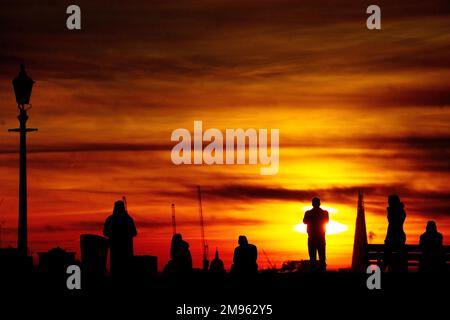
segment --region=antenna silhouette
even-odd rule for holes
[[[0,223],[0,249],[2,246],[2,236],[3,226],[5,222],[5,220],[1,220]],[[2,198],[0,201],[0,207],[3,203],[4,199]]]
[[[122,196],[122,199],[124,203],[126,213],[127,211],[128,213],[127,204],[126,196]]]
[[[0,220],[0,248],[2,248],[2,238],[3,226],[5,222],[3,219],[1,222]]]
[[[171,204],[172,214],[172,224],[173,234],[174,234],[178,233],[176,231],[176,226],[175,209],[175,204],[173,203]]]
[[[204,231],[205,225],[203,215],[202,203],[201,188],[200,186],[197,186],[198,195],[199,209],[200,221],[201,233],[201,237],[203,252],[203,270],[208,270],[209,265],[208,254],[208,246],[207,242],[205,238],[205,229]]]

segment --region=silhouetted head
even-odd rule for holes
[[[319,207],[320,207],[321,203],[320,199],[318,197],[314,197],[312,200],[312,205],[314,208]]]
[[[427,223],[426,230],[427,232],[432,233],[437,233],[437,226],[435,222],[436,221],[428,221]]]
[[[184,240],[183,242],[181,234],[176,233],[172,237],[170,251],[171,256],[172,260],[183,247]]]
[[[240,235],[242,236],[239,236],[238,240],[238,244],[242,246],[243,245],[248,245],[248,241],[246,237],[247,236]]]
[[[172,238],[172,242],[174,242],[181,241],[182,239],[182,235],[178,233],[176,234],[174,234]]]
[[[400,206],[399,205],[401,204],[400,199],[398,195],[392,194],[394,195],[389,195],[388,199],[388,203],[390,207]]]
[[[119,200],[121,201],[116,201],[114,205],[113,214],[116,215],[122,215],[126,213],[125,205],[123,201]]]

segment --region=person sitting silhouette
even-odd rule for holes
[[[406,235],[403,229],[403,225],[406,218],[406,214],[404,208],[404,203],[401,202],[398,195],[390,195],[388,198],[388,205],[387,209],[388,227],[385,242],[385,251],[384,268],[389,267],[403,271],[407,271],[407,266],[406,262],[404,248],[405,250]],[[392,252],[400,253],[398,254],[399,260],[394,263],[392,259]]]
[[[445,264],[444,256],[443,251],[443,238],[442,234],[438,232],[437,227],[435,221],[428,221],[426,228],[426,232],[420,236],[420,246],[422,251],[422,255],[420,260],[419,269],[422,272],[438,272],[442,271]]]
[[[170,252],[171,260],[168,265],[168,271],[176,273],[183,273],[188,272],[192,270],[192,259],[190,251],[188,242],[184,241],[181,234],[174,234],[172,238]]]
[[[233,260],[233,264],[231,270],[233,273],[248,274],[256,273],[258,269],[257,260],[257,248],[254,244],[249,244],[246,236],[241,235],[238,239],[239,246],[235,248],[234,253]]]
[[[317,252],[319,257],[319,271],[326,271],[326,242],[325,238],[326,230],[326,225],[329,221],[329,215],[327,211],[320,208],[321,202],[317,196],[312,199],[312,204],[313,208],[305,212],[303,223],[307,225],[308,241],[308,249],[310,260],[310,266],[312,271],[316,271],[316,266]]]
[[[115,201],[113,212],[105,221],[103,235],[109,239],[110,253],[110,269],[112,275],[116,274],[116,275],[125,273],[131,262],[133,255],[133,239],[137,234],[137,232],[133,218],[126,211],[124,201]]]

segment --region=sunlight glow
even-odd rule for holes
[[[334,234],[338,234],[344,232],[348,230],[348,226],[346,225],[330,219],[329,223],[326,226],[326,234],[330,235]],[[294,231],[301,233],[307,233],[307,228],[305,224],[301,223],[300,224],[296,224],[294,227]],[[330,216],[335,215],[338,211],[338,210],[334,208],[323,206],[321,206],[321,208],[329,212]],[[307,206],[303,207],[304,212],[305,211],[312,209],[312,206]]]
[[[330,216],[335,214],[339,211],[338,210],[334,208],[321,205],[321,208],[324,210],[328,211],[328,212]],[[305,212],[312,209],[314,207],[310,206],[305,206],[302,208],[304,212]]]
[[[328,224],[326,226],[326,234],[330,235],[337,234],[344,232],[348,230],[348,226],[333,220],[330,220]],[[306,225],[302,223],[294,226],[294,231],[301,233],[307,233],[306,226]]]

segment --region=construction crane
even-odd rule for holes
[[[175,235],[177,233],[176,230],[176,226],[175,209],[175,204],[172,203],[171,207],[172,211],[172,224],[173,234]]]
[[[208,254],[208,246],[207,242],[205,238],[205,225],[203,215],[202,203],[201,190],[200,186],[197,186],[198,195],[199,207],[200,222],[201,232],[201,237],[203,252],[203,270],[208,270],[209,265]]]
[[[276,268],[272,263],[265,251],[263,248],[262,251],[264,255],[265,256],[269,266],[270,270],[275,270]]]

